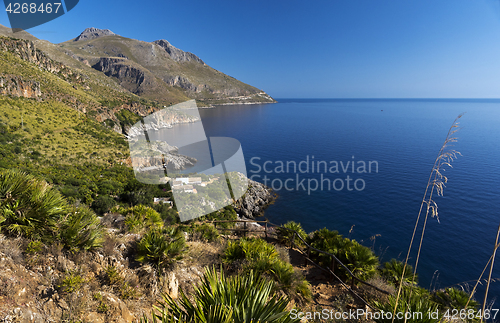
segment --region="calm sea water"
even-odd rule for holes
[[[385,262],[393,258],[404,259],[432,165],[454,119],[462,112],[467,112],[460,120],[461,129],[457,135],[458,141],[453,148],[463,153],[445,172],[449,179],[442,197],[434,198],[439,207],[440,224],[435,218],[428,222],[418,270],[421,286],[439,288],[477,279],[490,256],[500,218],[500,147],[500,100],[368,100],[280,99],[278,104],[229,106],[199,110],[207,136],[224,136],[236,138],[241,142],[247,165],[248,176],[261,182],[267,176],[280,198],[266,210],[265,216],[275,223],[284,223],[291,220],[300,222],[307,232],[325,227],[336,230],[343,234],[373,248]],[[489,297],[500,296],[500,282],[493,284]],[[294,171],[292,165],[304,161],[300,170],[304,171],[309,158],[309,173]],[[308,192],[308,181],[314,189],[316,180],[324,186]],[[493,272],[493,277],[500,278],[500,263]],[[339,166],[339,174],[330,168],[336,161]],[[290,166],[288,170],[277,168],[281,162]],[[365,174],[361,167],[364,161],[367,165]],[[287,189],[279,187],[287,181]],[[322,161],[320,169],[318,174],[317,163]],[[312,159],[316,164],[312,172]],[[372,166],[370,174],[368,167],[370,161]],[[352,161],[356,167],[352,173]],[[325,163],[329,166],[325,173]],[[330,189],[326,187],[329,179]]]

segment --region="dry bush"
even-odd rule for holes
[[[22,245],[23,247],[23,239],[21,238],[11,239],[0,234],[0,252],[6,256],[12,258],[14,262],[19,264],[23,263],[24,259]]]
[[[372,300],[376,300],[380,302],[384,302],[388,300],[388,295],[377,290],[369,286],[363,284],[360,288],[360,292],[363,294],[364,298],[368,301]],[[394,286],[388,282],[385,278],[378,276],[369,279],[367,282],[372,285],[382,290],[389,292],[390,294],[394,294],[396,290]]]

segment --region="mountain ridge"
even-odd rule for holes
[[[272,103],[277,102],[262,90],[242,82],[207,65],[201,58],[194,54],[175,47],[171,43],[164,39],[149,42],[127,38],[116,34],[109,29],[87,28],[76,37],[60,44],[55,44],[39,39],[24,31],[14,34],[10,28],[0,25],[0,34],[7,37],[32,41],[34,46],[56,62],[61,63],[76,70],[91,79],[97,79],[101,83],[116,89],[130,93],[146,100],[150,100],[161,106],[175,104],[194,98],[199,106],[208,106],[232,104],[247,104]],[[138,75],[142,77],[131,77]]]

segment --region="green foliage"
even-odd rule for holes
[[[377,269],[379,265],[378,257],[374,254],[372,250],[367,247],[360,245],[357,241],[352,240],[350,244],[343,254],[345,261],[344,263],[355,276],[363,280],[366,280],[372,277],[377,273]]]
[[[177,228],[170,227],[163,230],[152,230],[144,235],[137,246],[137,253],[136,260],[140,262],[148,262],[154,264],[160,272],[165,267],[174,263],[175,261],[180,259],[182,254],[185,252],[186,246],[183,232]]]
[[[435,292],[432,296],[432,300],[439,304],[444,309],[458,309],[456,310],[468,309],[477,310],[480,304],[474,299],[469,300],[470,295],[466,291],[455,288],[445,288],[444,290],[440,290]]]
[[[193,232],[197,237],[198,240],[205,242],[213,242],[220,241],[220,234],[213,224],[209,223],[204,223],[200,224],[194,224],[194,227]]]
[[[67,203],[61,195],[44,181],[38,180],[33,176],[17,170],[5,170],[0,173],[0,230],[8,233],[21,235],[31,239],[41,239],[49,242],[54,240],[57,235],[58,223],[63,215],[68,211],[68,207]]]
[[[139,121],[143,118],[139,116],[128,110],[124,109],[123,109],[118,112],[114,114],[120,122],[121,125],[124,126],[133,125]]]
[[[360,279],[365,280],[375,275],[379,266],[378,257],[374,254],[372,250],[367,247],[361,245],[354,240],[342,237],[337,231],[332,231],[325,228],[313,232],[312,237],[308,237],[307,242],[314,248],[333,254],[355,275]],[[315,260],[324,266],[331,267],[331,256],[311,250],[311,258]],[[339,264],[336,265],[346,278],[348,274]]]
[[[297,223],[293,221],[289,221],[281,227],[276,228],[277,238],[282,243],[289,244],[294,236],[295,236],[294,240],[294,244],[298,246],[303,246],[303,241],[294,233],[296,232],[305,242],[307,235],[300,223]]]
[[[120,286],[120,290],[119,292],[120,298],[124,300],[133,299],[138,299],[141,295],[141,293],[136,288],[132,286],[127,282],[125,282]]]
[[[218,211],[212,212],[204,216],[199,218],[200,221],[225,221],[234,220],[238,219],[238,218],[237,214],[232,205],[228,205]],[[224,222],[222,223],[218,223],[217,226],[221,228],[233,228],[235,224],[231,222]]]
[[[158,203],[160,204],[155,204],[153,205],[153,209],[157,211],[159,213],[165,224],[174,224],[180,222],[180,217],[179,219],[178,213],[175,208],[171,207],[170,204],[166,203]]]
[[[413,291],[410,293],[410,287],[404,287],[401,292],[401,294],[396,306],[396,299],[397,293],[390,295],[387,302],[383,303],[376,301],[374,303],[375,307],[385,312],[390,312],[391,314],[395,311],[397,313],[403,313],[401,319],[395,318],[393,322],[400,323],[406,322],[409,323],[437,323],[442,321],[442,315],[441,311],[436,319],[428,313],[437,312],[439,307],[437,303],[433,302],[430,298],[429,292],[423,288],[413,287]],[[385,316],[383,318],[375,319],[375,322],[379,322],[388,323],[393,321]],[[405,320],[404,314],[408,312],[412,314]],[[420,315],[420,317],[414,315]]]
[[[332,231],[325,228],[313,232],[312,236],[307,239],[308,244],[315,248],[335,255],[338,257],[344,247],[345,248],[348,244],[350,239],[345,239],[336,231]],[[321,265],[330,267],[331,263],[331,257],[327,255],[311,250],[311,257],[320,263]]]
[[[67,216],[63,222],[60,234],[62,242],[70,251],[89,250],[94,250],[101,247],[104,240],[103,235],[103,229],[100,223],[100,220],[94,212],[85,206],[81,206],[73,209]]]
[[[100,195],[94,200],[92,204],[92,208],[97,214],[102,215],[108,212],[111,208],[115,206],[116,202],[115,201],[112,197],[104,195]]]
[[[105,280],[108,285],[112,286],[116,285],[120,285],[122,284],[124,280],[115,266],[111,265],[110,265],[108,266],[107,266],[104,273],[105,273]]]
[[[41,241],[31,241],[28,245],[26,249],[26,253],[29,254],[34,254],[38,253],[42,250],[43,244]]]
[[[125,216],[125,224],[130,232],[139,232],[145,229],[161,229],[163,226],[163,222],[159,214],[153,208],[142,205],[137,205],[132,207],[126,208],[119,208],[115,211]]]
[[[258,275],[264,275],[272,279],[278,283],[278,287],[293,297],[300,296],[304,300],[309,300],[311,296],[308,282],[297,272],[296,272],[291,264],[284,261],[280,258],[275,247],[261,239],[253,238],[245,238],[232,242],[230,241],[223,255],[223,259],[224,263],[229,264],[238,263],[244,260],[243,271],[243,275],[252,272]]]
[[[386,278],[390,282],[394,284],[395,286],[399,286],[402,276],[403,278],[403,284],[408,285],[416,285],[418,282],[418,275],[415,275],[415,280],[413,283],[413,267],[408,263],[404,271],[404,276],[403,273],[404,263],[395,259],[391,259],[391,261],[384,264],[384,268],[381,271],[382,276]]]
[[[62,280],[57,286],[57,287],[61,293],[72,293],[78,291],[82,287],[85,282],[85,280],[78,271],[68,271]]]
[[[213,269],[205,272],[201,285],[196,288],[192,302],[181,289],[179,302],[177,303],[167,295],[162,295],[162,300],[153,315],[153,322],[166,322],[233,323],[267,322],[272,323],[284,323],[299,322],[299,319],[292,319],[287,309],[289,301],[286,297],[281,297],[275,292],[274,284],[251,272],[247,275],[227,278],[223,273],[219,274]],[[144,323],[149,322],[145,317],[140,321]]]
[[[104,302],[102,294],[100,292],[93,294],[93,299],[100,303],[98,304],[97,308],[97,311],[100,313],[106,313],[109,309],[106,303]]]

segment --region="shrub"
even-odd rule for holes
[[[162,268],[172,264],[177,260],[179,260],[186,247],[184,236],[182,231],[177,228],[168,228],[164,230],[153,230],[144,235],[138,244],[136,260],[140,262],[148,262],[154,264],[161,273]]]
[[[477,310],[479,303],[473,299],[469,300],[470,295],[466,291],[455,288],[445,288],[444,290],[440,290],[435,292],[432,296],[432,300],[436,302],[441,305],[445,309],[458,309],[456,310],[468,309]]]
[[[156,313],[154,311],[152,322],[216,322],[225,323],[267,322],[272,323],[276,322],[285,323],[299,322],[299,319],[292,319],[287,309],[289,302],[288,298],[279,296],[274,290],[274,283],[265,280],[252,272],[245,276],[239,276],[227,278],[223,273],[219,274],[213,269],[205,272],[201,285],[195,289],[194,300],[190,300],[181,289],[179,302],[177,303],[167,295],[163,295]],[[140,321],[144,323],[149,322],[145,317]]]
[[[339,258],[342,251],[348,245],[350,241],[349,239],[345,239],[336,231],[332,231],[325,228],[313,232],[312,236],[307,239],[308,244],[315,248],[335,255]],[[320,265],[331,267],[331,257],[322,253],[318,253],[317,251],[311,250],[311,258],[315,259]]]
[[[243,273],[253,272],[257,275],[264,275],[272,279],[277,282],[277,286],[292,297],[300,296],[304,300],[308,300],[311,295],[308,282],[297,272],[296,272],[291,264],[286,262],[281,259],[275,247],[261,239],[251,238],[244,238],[234,242],[229,242],[227,247],[223,255],[223,261],[227,264],[237,263],[243,261]]]
[[[345,258],[346,262],[344,263],[355,276],[363,280],[366,280],[372,277],[377,273],[377,269],[379,265],[378,257],[374,254],[372,250],[365,246],[361,245],[357,241],[352,240],[350,245],[345,251]]]
[[[38,253],[42,250],[43,246],[43,243],[40,241],[30,241],[28,245],[25,251],[26,251],[27,254],[34,254]]]
[[[412,292],[410,293],[410,287],[403,287],[396,307],[396,295],[390,295],[388,301],[384,303],[374,301],[374,306],[385,312],[390,312],[391,314],[395,311],[397,313],[412,313],[411,317],[405,319],[403,314],[401,319],[394,317],[394,321],[386,315],[382,316],[375,320],[375,322],[387,323],[391,322],[424,323],[435,323],[442,322],[442,313],[438,313],[438,317],[434,317],[431,313],[438,311],[439,305],[431,300],[428,291],[422,288],[414,287]]]
[[[314,232],[312,236],[307,239],[308,243],[315,248],[329,253],[334,255],[355,275],[360,279],[365,280],[375,275],[379,266],[378,257],[374,254],[372,250],[367,247],[361,245],[354,240],[342,237],[337,231],[332,231],[325,228]],[[311,257],[324,266],[331,267],[331,256],[311,250]],[[348,273],[338,264],[336,264],[345,277]]]
[[[5,231],[12,234],[21,235],[30,239],[41,240],[51,242],[56,238],[58,229],[58,223],[68,210],[68,205],[64,198],[44,181],[39,180],[32,176],[17,170],[5,170],[0,173],[0,230]]]
[[[85,282],[84,278],[81,276],[79,272],[75,271],[68,271],[65,276],[57,286],[57,287],[61,293],[72,293],[79,290],[83,285]]]
[[[139,232],[144,229],[161,229],[163,226],[163,222],[159,214],[153,208],[142,205],[138,205],[128,208],[119,208],[118,212],[126,217],[125,224],[130,232]]]
[[[92,208],[97,214],[102,215],[110,210],[116,203],[114,199],[112,197],[104,195],[99,195],[92,203]]]
[[[124,280],[115,266],[110,265],[106,267],[105,272],[105,280],[107,284],[111,286],[118,285],[122,284]]]
[[[60,236],[63,243],[68,249],[74,252],[81,250],[94,250],[101,247],[104,241],[103,234],[103,229],[100,223],[100,220],[94,212],[85,206],[81,206],[73,209],[66,217],[61,226]]]
[[[289,221],[281,227],[276,228],[277,237],[280,242],[285,244],[289,244],[294,236],[296,232],[305,242],[307,235],[300,223],[297,223],[293,221]],[[294,244],[298,246],[303,246],[303,241],[299,237],[295,236]]]
[[[384,268],[381,270],[382,276],[386,278],[390,282],[397,286],[398,286],[403,276],[403,284],[408,285],[416,285],[418,282],[418,275],[415,276],[415,280],[413,283],[413,267],[408,263],[404,271],[404,276],[403,273],[404,263],[395,259],[391,259],[391,261],[384,264]]]
[[[213,242],[218,241],[220,240],[220,236],[219,232],[212,223],[203,223],[203,224],[196,226],[194,230],[198,235],[199,237],[198,239],[205,242]]]

